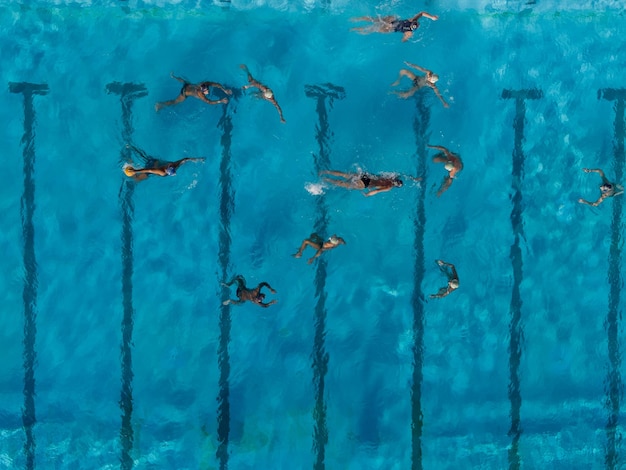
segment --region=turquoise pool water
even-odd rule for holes
[[[622,204],[620,195],[593,209],[576,203],[579,197],[596,200],[600,177],[583,173],[582,167],[603,168],[610,180],[624,182],[624,10],[620,2],[592,2],[574,7],[558,2],[428,1],[422,8],[440,17],[436,23],[423,18],[414,38],[403,44],[398,34],[359,35],[349,31],[351,16],[397,14],[406,18],[422,9],[407,2],[263,2],[111,2],[106,4],[37,2],[28,7],[5,2],[0,10],[5,91],[0,117],[4,162],[0,188],[2,313],[0,317],[0,468],[156,468],[193,469],[620,468],[624,464],[622,393]],[[282,125],[272,104],[238,93],[228,106],[210,106],[193,99],[155,113],[155,102],[175,98],[181,88],[170,72],[196,83],[208,79],[237,89],[247,82],[241,64],[272,88],[288,122]],[[318,169],[328,168],[344,171],[394,172],[404,175],[405,186],[373,197],[319,184]],[[135,184],[122,173],[128,141],[157,158],[205,157],[206,162],[182,165],[174,179],[153,177]],[[429,89],[406,101],[388,93],[406,60],[439,73],[439,90],[451,106],[446,110]],[[236,292],[219,284],[241,273],[251,286],[267,280],[276,290],[277,304],[263,310],[252,304],[222,306]],[[291,256],[304,238],[321,227],[323,237],[336,233],[348,242],[311,264]],[[426,144],[443,145],[461,156],[465,167],[446,193],[435,196],[445,173]],[[455,263],[461,287],[444,299],[427,299],[446,282],[434,260]],[[332,99],[310,96],[328,83],[344,89]],[[419,185],[405,175],[424,177]]]

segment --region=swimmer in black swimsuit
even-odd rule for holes
[[[163,177],[170,176],[174,176],[181,165],[187,162],[201,162],[205,160],[204,158],[185,158],[172,162],[158,160],[148,155],[142,150],[131,144],[127,144],[127,148],[129,148],[138,154],[144,162],[144,167],[142,168],[135,167],[130,163],[126,163],[123,167],[124,172],[127,176],[139,181],[145,179],[150,175],[154,175]]]
[[[158,102],[154,105],[157,112],[164,107],[178,104],[183,101],[188,97],[194,97],[199,99],[208,104],[224,104],[228,103],[228,99],[224,98],[217,100],[212,100],[206,97],[211,94],[211,87],[218,88],[227,95],[231,95],[232,91],[226,88],[220,84],[215,82],[206,81],[199,84],[192,84],[181,78],[174,76],[172,72],[170,76],[184,84],[178,97],[172,100],[162,102]]]
[[[308,245],[317,250],[315,255],[308,260],[308,264],[310,264],[325,251],[331,250],[341,245],[345,244],[345,240],[333,234],[328,240],[324,241],[317,233],[313,233],[309,238],[303,241],[298,251],[293,256],[296,258],[300,258],[304,250]]]
[[[448,279],[447,286],[440,288],[436,294],[431,294],[430,297],[431,299],[438,298],[442,298],[446,296],[459,287],[459,279],[454,265],[440,260],[436,260],[436,262],[439,266],[441,271],[446,275]]]
[[[601,194],[598,200],[594,202],[587,201],[581,198],[577,201],[580,203],[592,206],[597,206],[605,200],[606,198],[615,196],[620,195],[624,192],[624,188],[621,185],[610,182],[605,176],[604,172],[600,169],[593,169],[583,168],[582,170],[586,173],[594,172],[599,174],[602,179],[602,183],[600,186]]]
[[[388,33],[399,32],[403,33],[402,41],[404,42],[411,38],[414,32],[419,26],[419,20],[422,16],[435,21],[439,18],[426,12],[421,12],[409,19],[402,19],[396,16],[372,17],[368,16],[352,18],[351,21],[356,22],[366,21],[372,23],[371,25],[352,28],[351,31],[355,31],[361,34],[368,34],[376,32],[381,33]]]
[[[230,282],[221,284],[227,287],[231,286],[233,283],[237,283],[237,289],[236,293],[238,300],[229,299],[223,302],[223,305],[234,304],[243,304],[246,300],[265,308],[266,308],[278,302],[275,299],[268,303],[264,303],[265,294],[260,292],[263,287],[267,287],[273,295],[277,292],[267,283],[265,282],[260,283],[256,288],[252,289],[247,288],[245,278],[241,275],[236,275]]]
[[[281,123],[286,123],[282,111],[278,103],[275,98],[272,90],[268,87],[255,79],[250,73],[246,65],[242,64],[240,66],[247,74],[249,84],[243,86],[242,88],[245,90],[252,87],[260,89],[255,93],[255,97],[267,100],[275,106],[279,114]]]
[[[439,79],[438,75],[429,70],[417,65],[405,61],[406,65],[411,67],[424,73],[424,76],[419,76],[410,70],[401,68],[398,79],[390,86],[397,86],[403,77],[407,77],[412,80],[413,87],[406,92],[391,91],[402,99],[406,99],[412,96],[420,89],[426,86],[432,88],[437,97],[439,98],[445,108],[449,107],[448,103],[444,99],[435,84]]]
[[[370,189],[363,195],[368,197],[383,192],[389,191],[395,187],[401,187],[403,184],[402,180],[396,176],[390,177],[373,175],[366,173],[346,173],[337,171],[327,170],[320,172],[320,176],[326,174],[334,176],[342,179],[328,178],[321,178],[326,182],[331,184],[349,189],[358,189],[356,190]]]

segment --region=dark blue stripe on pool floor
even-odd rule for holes
[[[510,255],[513,271],[513,285],[510,305],[509,344],[509,367],[510,377],[508,389],[511,423],[508,434],[512,441],[508,454],[509,469],[518,470],[521,466],[521,461],[519,453],[519,443],[522,432],[521,421],[521,410],[522,400],[520,388],[519,369],[521,361],[523,336],[522,315],[522,301],[520,291],[520,286],[523,279],[523,262],[520,241],[524,237],[523,226],[523,212],[522,183],[524,176],[524,162],[525,158],[523,147],[526,106],[525,101],[529,99],[539,99],[543,96],[541,91],[536,89],[510,90],[505,89],[502,93],[502,99],[515,99],[516,109],[513,123],[514,133],[514,148],[512,156],[512,198],[513,207],[510,217],[514,239],[510,251]]]
[[[611,242],[609,251],[608,270],[609,292],[608,310],[606,322],[609,364],[606,382],[606,406],[608,413],[608,417],[605,429],[607,438],[605,461],[606,468],[611,470],[621,468],[620,459],[621,435],[618,430],[622,391],[623,386],[620,373],[621,359],[618,336],[619,332],[619,321],[621,314],[619,309],[620,293],[623,283],[621,277],[621,248],[623,243],[621,239],[622,223],[622,197],[615,197],[613,201],[613,210],[611,224]],[[625,157],[624,140],[626,136],[626,130],[624,120],[624,111],[626,96],[626,89],[604,89],[598,91],[598,97],[615,102],[614,143],[614,155],[613,166],[615,174],[615,181],[622,183]]]
[[[315,399],[313,414],[314,421],[313,444],[313,450],[315,454],[314,469],[321,470],[325,469],[325,450],[328,442],[327,411],[325,399],[325,377],[328,370],[329,356],[325,349],[326,321],[327,312],[325,304],[327,296],[325,289],[327,272],[327,264],[325,258],[319,258],[317,262],[315,281],[315,295],[317,299],[315,309],[314,332],[314,344],[312,354],[312,364]],[[319,152],[313,155],[315,171],[318,175],[320,171],[330,169],[330,147],[329,142],[332,135],[328,121],[328,108],[332,109],[334,99],[345,99],[345,90],[341,87],[328,83],[320,85],[305,85],[305,95],[316,100],[316,112],[318,116],[318,124],[316,128],[316,140],[319,146]],[[324,194],[316,198],[317,205],[316,210],[315,232],[321,236],[326,236],[328,228],[328,212]]]
[[[23,364],[24,370],[24,405],[22,411],[22,418],[25,434],[24,452],[25,456],[25,469],[30,470],[35,467],[35,453],[36,443],[33,430],[36,423],[35,404],[35,378],[34,369],[37,357],[35,348],[36,336],[36,314],[38,281],[37,276],[37,264],[34,243],[35,230],[33,220],[35,205],[35,190],[34,171],[36,155],[35,150],[35,112],[33,100],[34,95],[45,95],[48,91],[48,86],[43,84],[22,83],[9,83],[9,88],[12,93],[21,93],[23,97],[24,114],[23,157],[24,189],[21,201],[21,214],[24,248],[23,257],[25,273],[23,294],[24,312]]]
[[[120,465],[123,470],[131,469],[134,464],[132,453],[134,441],[134,432],[132,426],[133,396],[132,389],[133,374],[132,363],[132,341],[134,318],[132,277],[133,273],[133,231],[132,226],[134,211],[133,197],[134,189],[134,181],[125,177],[119,197],[122,219],[122,231],[121,235],[122,247],[122,299],[123,307],[121,355],[121,368],[122,374],[121,393],[119,405],[122,412],[120,432],[120,442],[121,448]],[[120,163],[125,163],[131,161],[131,149],[125,144],[130,144],[132,140],[133,129],[132,122],[132,105],[134,100],[148,95],[144,85],[140,84],[114,82],[107,85],[107,93],[119,94],[122,107],[122,135],[124,144],[120,156]]]
[[[223,131],[221,138],[222,154],[220,165],[220,223],[218,259],[221,271],[221,280],[225,281],[230,275],[230,265],[231,243],[230,222],[234,209],[234,193],[232,188],[231,157],[232,132],[233,128],[232,117],[229,110],[230,106],[224,106],[222,116],[217,126]],[[219,328],[220,334],[217,354],[219,371],[219,382],[217,420],[217,435],[218,445],[216,453],[220,469],[224,470],[228,468],[229,456],[228,452],[230,429],[230,385],[229,381],[230,371],[230,363],[229,348],[232,320],[231,322],[230,306],[221,304],[219,318]],[[229,298],[229,291],[227,287],[222,287],[221,296],[222,302]]]
[[[424,253],[424,240],[426,220],[425,207],[425,194],[427,170],[427,148],[429,136],[428,130],[430,121],[430,109],[425,103],[424,93],[419,92],[416,96],[416,114],[413,125],[416,141],[417,155],[416,178],[423,178],[417,189],[416,209],[414,223],[415,236],[414,243],[414,267],[413,290],[411,302],[413,313],[413,363],[411,397],[411,465],[412,470],[419,470],[423,469],[422,458],[422,448],[423,414],[421,404],[421,398],[423,375],[424,312],[424,294],[422,290],[422,285],[425,274]]]

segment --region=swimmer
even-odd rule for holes
[[[260,91],[253,93],[256,97],[267,100],[275,106],[279,114],[281,122],[284,123],[286,122],[283,116],[282,110],[279,105],[274,96],[273,92],[270,88],[253,78],[248,69],[246,65],[242,64],[239,66],[247,73],[249,84],[243,86],[242,88],[245,90],[249,88],[258,88]]]
[[[326,182],[331,184],[349,189],[363,190],[367,189],[369,191],[362,193],[367,197],[373,196],[380,193],[389,191],[395,187],[403,187],[403,182],[398,176],[388,177],[373,175],[364,172],[356,173],[346,173],[337,171],[328,170],[320,172],[320,176],[326,174],[338,177],[341,179],[329,178],[321,178]]]
[[[450,187],[454,178],[463,168],[463,164],[459,156],[451,152],[444,147],[438,146],[428,145],[428,147],[438,150],[441,152],[433,158],[433,162],[438,163],[444,163],[444,168],[448,171],[448,175],[445,176],[441,186],[437,194],[438,197]]]
[[[438,298],[442,298],[446,296],[459,287],[459,281],[457,273],[454,265],[440,260],[436,260],[436,262],[439,266],[440,270],[447,276],[448,280],[447,286],[440,288],[436,294],[431,294],[430,297],[431,299]]]
[[[605,176],[604,172],[600,169],[593,169],[583,168],[582,170],[586,173],[594,172],[599,174],[602,179],[602,183],[600,186],[601,194],[599,198],[594,202],[587,201],[581,198],[577,201],[580,203],[592,206],[597,206],[605,200],[606,198],[615,196],[620,195],[624,192],[624,188],[621,185],[610,182]]]
[[[334,234],[325,241],[316,233],[312,233],[311,236],[303,241],[297,253],[293,255],[296,258],[300,258],[303,252],[308,245],[317,250],[315,255],[306,262],[310,264],[324,252],[335,248],[346,243],[344,239]]]
[[[267,283],[265,282],[260,283],[256,288],[252,289],[247,288],[245,278],[241,275],[237,275],[229,283],[222,283],[222,285],[228,287],[237,282],[237,288],[236,293],[238,300],[229,299],[223,302],[223,305],[234,304],[241,304],[247,301],[249,301],[262,307],[266,308],[276,303],[275,299],[268,303],[264,303],[265,296],[266,295],[260,292],[263,286],[268,288],[273,295],[277,292]]]
[[[220,84],[215,82],[206,81],[199,84],[192,84],[181,78],[176,76],[171,73],[170,76],[184,84],[178,97],[172,100],[161,102],[156,102],[155,107],[156,112],[157,112],[164,107],[178,104],[183,101],[188,97],[194,97],[199,99],[208,104],[224,104],[228,103],[228,98],[223,98],[219,100],[212,100],[207,97],[211,92],[211,87],[218,88],[228,95],[232,95],[232,91],[226,88]]]
[[[205,160],[204,158],[184,158],[173,162],[158,160],[146,154],[143,150],[139,149],[131,144],[127,144],[127,147],[136,152],[144,162],[144,168],[137,168],[128,162],[123,166],[123,170],[126,175],[138,181],[145,179],[150,175],[154,175],[163,177],[176,175],[178,168],[185,163],[190,162],[201,162]]]
[[[438,16],[430,14],[426,12],[421,12],[409,19],[402,19],[396,16],[373,17],[368,16],[352,18],[351,21],[356,22],[360,22],[364,21],[372,23],[371,25],[350,29],[361,34],[380,33],[388,33],[399,32],[403,33],[402,42],[405,42],[411,38],[414,32],[419,26],[419,18],[425,17],[433,21],[438,20]]]
[[[413,86],[407,91],[402,92],[396,91],[390,92],[395,94],[402,99],[406,99],[412,96],[420,89],[426,86],[432,88],[435,94],[446,108],[450,107],[437,88],[436,83],[439,79],[439,76],[431,71],[422,67],[405,61],[406,65],[424,73],[426,75],[420,76],[416,75],[413,71],[406,69],[401,69],[398,78],[391,86],[397,86],[403,77],[409,78],[412,82]]]

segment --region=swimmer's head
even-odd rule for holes
[[[206,95],[207,94],[210,92],[209,88],[206,84],[202,84],[200,87],[201,92]]]
[[[402,187],[403,185],[403,181],[399,178],[397,177],[392,180],[393,187]]]
[[[600,188],[602,193],[605,193],[610,191],[613,189],[613,185],[609,183],[605,183],[600,186]]]
[[[453,163],[450,162],[446,162],[444,166],[444,167],[447,171],[451,171],[455,168],[454,167]]]
[[[452,279],[454,280],[449,281],[449,285],[452,290],[457,289],[459,286],[459,281],[456,279]]]
[[[273,93],[271,90],[267,89],[265,90],[264,90],[262,94],[265,99],[272,99],[273,97]]]
[[[439,76],[437,74],[431,73],[427,75],[427,79],[430,83],[434,84],[435,83],[439,80]]]
[[[265,298],[265,294],[261,293],[259,293],[256,298],[257,301],[262,303]]]
[[[418,22],[416,21],[412,21],[410,25],[410,27],[411,31],[415,31],[418,27]]]
[[[165,172],[167,176],[174,176],[176,173],[176,169],[174,166],[170,165],[165,168]]]

